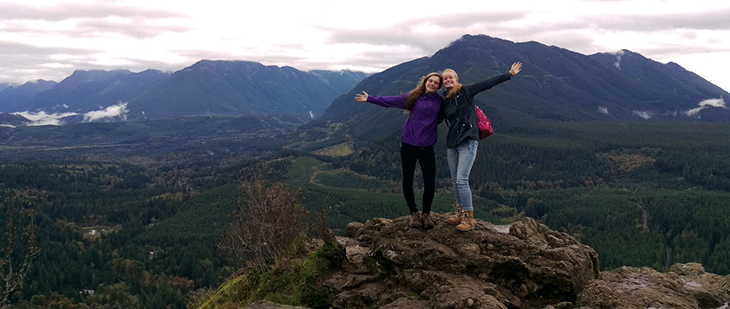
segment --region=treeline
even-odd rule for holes
[[[535,199],[524,209],[528,216],[542,219],[551,228],[567,232],[598,251],[603,269],[610,269],[622,266],[647,266],[660,270],[674,263],[698,262],[703,264],[707,271],[724,275],[730,274],[730,248],[728,241],[730,237],[730,209],[728,205],[730,193],[693,189],[677,191],[669,190],[654,190],[628,191],[624,189],[596,188],[579,188],[560,190],[545,190],[533,195]]]
[[[514,190],[582,187],[601,184],[612,181],[617,177],[640,166],[649,165],[656,168],[645,172],[684,178],[688,186],[696,185],[711,190],[730,190],[730,161],[726,159],[730,146],[726,143],[730,135],[726,128],[714,125],[680,124],[666,127],[667,131],[662,131],[648,124],[629,130],[620,124],[609,123],[602,125],[570,124],[552,125],[544,129],[533,129],[514,135],[496,134],[480,143],[477,157],[471,173],[471,183],[479,189],[489,183],[496,183],[503,188]],[[341,164],[358,173],[398,182],[401,176],[399,151],[400,138],[399,133],[357,151]],[[442,126],[439,141],[435,146],[438,178],[450,178],[446,159],[445,132]],[[635,178],[647,177],[635,174]],[[662,128],[662,124],[652,124]]]
[[[145,157],[118,156],[120,149],[108,149],[112,154],[106,159],[102,149],[91,151],[82,159],[12,160],[0,165],[0,188],[5,196],[24,190],[37,191],[37,240],[41,253],[35,260],[25,287],[10,298],[16,308],[160,308],[184,308],[193,291],[214,287],[237,270],[220,257],[216,244],[244,194],[237,188],[245,179],[244,171],[269,152],[256,152],[256,161],[242,154],[247,146],[218,140],[184,146],[152,160]],[[730,274],[730,226],[728,208],[730,191],[727,155],[730,151],[726,127],[714,125],[572,124],[534,124],[530,126],[505,128],[481,143],[471,177],[477,218],[503,224],[530,215],[556,230],[567,232],[598,251],[603,270],[623,266],[648,266],[660,270],[674,262],[701,262],[711,273]],[[365,147],[355,142],[355,154],[337,159],[290,149],[268,158],[273,169],[271,181],[285,181],[300,193],[313,221],[318,214],[328,213],[327,223],[340,236],[348,223],[377,217],[394,218],[409,214],[401,193],[400,136],[396,133],[381,141]],[[442,132],[437,146],[437,191],[433,211],[450,212],[454,204]],[[156,155],[171,148],[148,150]],[[416,172],[418,191],[421,187],[420,171]],[[78,159],[79,149],[68,155]]]
[[[36,213],[36,238],[40,253],[34,260],[23,289],[12,294],[10,299],[16,308],[185,308],[191,290],[215,286],[233,272],[218,256],[215,245],[220,227],[239,197],[237,189],[240,168],[250,163],[232,162],[211,164],[182,160],[171,161],[151,167],[123,164],[64,161],[60,163],[35,162],[0,164],[0,186],[3,206],[20,192],[33,191],[37,197],[32,206]],[[200,222],[201,216],[189,216],[190,210],[204,211],[220,207],[214,222]],[[227,183],[234,183],[222,190],[209,190]],[[0,218],[6,218],[7,214],[2,212]],[[0,233],[6,233],[4,224]]]

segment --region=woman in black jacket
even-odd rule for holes
[[[444,86],[446,90],[443,94],[445,98],[442,108],[443,115],[449,128],[447,138],[447,156],[457,207],[457,212],[456,216],[447,220],[448,223],[457,225],[457,229],[461,231],[467,231],[473,228],[473,213],[472,196],[468,181],[472,166],[476,156],[478,144],[479,132],[473,99],[475,95],[507,80],[521,71],[522,65],[519,61],[512,64],[510,71],[473,84],[463,85],[458,83],[458,76],[454,70],[448,68],[442,73]]]

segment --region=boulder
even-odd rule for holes
[[[445,222],[447,215],[434,213],[435,228],[427,230],[408,227],[408,217],[389,219],[376,218],[364,223],[350,223],[346,229],[347,237],[337,239],[346,248],[348,263],[340,271],[332,272],[322,279],[322,284],[333,291],[333,308],[359,308],[371,306],[385,308],[542,308],[548,306],[567,308],[565,304],[572,304],[587,284],[599,276],[598,253],[566,234],[553,231],[529,218],[512,224],[508,233],[499,232],[491,223],[477,220],[475,228],[467,232],[461,232]]]
[[[600,279],[592,281],[579,295],[576,305],[591,308],[688,308],[720,308],[730,300],[730,288],[727,284],[729,278],[718,275],[706,273],[701,265],[696,263],[672,265],[664,274],[650,268],[623,267],[610,271],[601,272]]]
[[[683,286],[697,301],[700,308],[719,308],[730,300],[730,276],[721,276],[716,274],[706,273],[703,266],[698,263],[689,263],[685,264],[674,264],[665,272],[671,276],[678,277],[680,281],[684,284]]]

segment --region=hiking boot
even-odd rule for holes
[[[461,223],[457,225],[456,229],[463,232],[472,229],[474,226],[473,211],[464,211]]]
[[[422,223],[424,228],[429,229],[434,227],[434,223],[430,215],[430,213],[423,213],[422,216]]]
[[[415,212],[411,214],[411,217],[409,221],[409,226],[417,228],[422,226],[422,223],[420,214],[417,212]]]
[[[447,223],[453,225],[459,225],[457,224],[461,223],[463,214],[463,208],[461,205],[457,205],[456,208],[456,212],[455,216],[448,219],[447,218]]]

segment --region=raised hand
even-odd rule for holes
[[[369,95],[364,91],[363,90],[362,94],[356,94],[355,96],[355,100],[358,102],[367,102],[367,99]]]
[[[509,72],[512,75],[510,76],[514,76],[516,75],[521,71],[522,67],[522,63],[520,62],[516,62],[514,63],[513,63]]]

